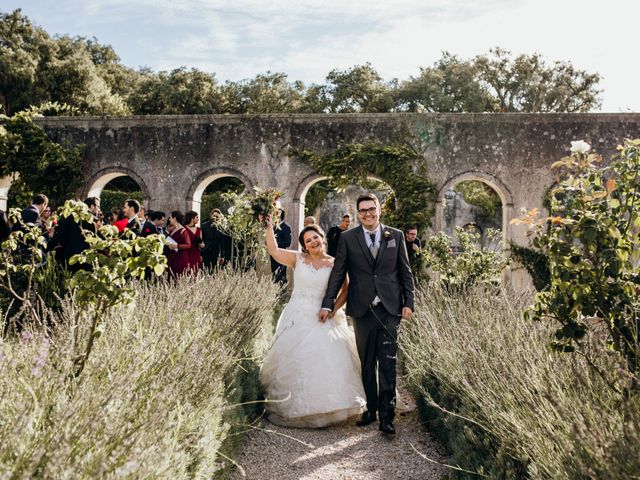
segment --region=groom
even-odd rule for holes
[[[347,314],[353,318],[357,347],[362,369],[362,378],[367,400],[367,409],[356,424],[364,427],[375,421],[378,413],[380,422],[379,430],[386,434],[395,434],[393,423],[395,412],[397,332],[401,318],[408,319],[414,310],[414,286],[403,234],[401,231],[380,224],[380,203],[374,194],[363,194],[357,200],[357,214],[361,225],[357,228],[346,231],[340,236],[336,256],[319,317],[320,321],[326,321],[334,307],[335,300],[347,274],[349,278],[347,305]]]

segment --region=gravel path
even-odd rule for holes
[[[441,480],[447,478],[447,469],[426,460],[416,453],[412,446],[427,457],[440,462],[446,462],[446,457],[441,453],[442,449],[422,427],[415,409],[408,405],[409,411],[396,417],[395,425],[397,433],[394,439],[387,439],[377,429],[377,422],[367,427],[356,427],[354,418],[345,424],[322,429],[293,429],[276,426],[264,421],[245,436],[243,449],[236,461],[244,471],[237,469],[229,475],[230,479],[275,480],[353,480],[366,479]],[[402,396],[407,403],[407,396],[403,392]]]

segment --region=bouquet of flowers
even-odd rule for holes
[[[254,186],[254,194],[250,202],[251,209],[253,213],[254,220],[259,221],[262,219],[262,224],[266,223],[266,218],[269,217],[274,224],[278,224],[280,205],[279,198],[283,196],[283,193],[271,188],[263,189]]]

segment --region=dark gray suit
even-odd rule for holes
[[[349,279],[347,302],[347,314],[353,317],[357,347],[362,366],[362,376],[369,412],[379,411],[381,420],[392,421],[395,413],[395,387],[397,348],[397,332],[403,307],[414,309],[414,286],[403,234],[400,230],[381,225],[380,246],[375,260],[367,246],[362,226],[343,232],[340,237],[335,260],[322,307],[332,309],[339,291],[348,273]],[[381,303],[372,307],[376,295]],[[376,366],[378,371],[378,378],[376,381]]]

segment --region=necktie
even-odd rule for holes
[[[374,259],[377,257],[378,249],[378,248],[375,241],[376,237],[376,233],[369,233],[369,235],[371,239],[370,251]]]

